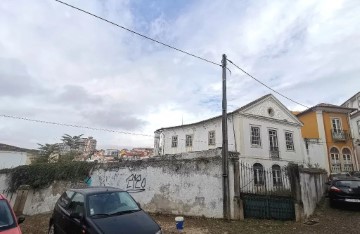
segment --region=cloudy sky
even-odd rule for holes
[[[158,45],[51,0],[0,0],[0,114],[124,131],[149,134],[161,127],[193,122],[221,113],[221,68]],[[283,1],[171,0],[62,0],[134,30],[219,63],[223,54],[262,81],[284,94],[308,106],[323,102],[339,104],[360,90],[360,5],[357,0],[341,1],[319,0]],[[42,124],[0,117],[0,142],[25,147],[35,148],[37,143],[55,143],[64,133],[90,135],[96,138],[100,147],[153,146],[152,137],[134,136]],[[228,78],[229,111],[234,109],[270,92],[229,64],[232,73]],[[301,106],[279,98],[290,110],[303,110]]]

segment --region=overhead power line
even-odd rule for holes
[[[302,106],[306,108],[311,108],[307,106],[290,98],[275,90],[258,79],[253,76],[243,69],[230,60],[228,58],[227,61],[228,61],[248,76],[250,77],[262,85],[271,90],[277,94],[290,101],[297,104]]]
[[[115,133],[130,135],[136,135],[140,136],[153,137],[152,135],[147,134],[137,133],[122,131],[115,130],[109,129],[92,127],[80,125],[71,124],[56,122],[40,120],[27,118],[25,117],[14,116],[10,115],[0,114],[0,117],[9,118],[27,121],[39,123],[44,124],[48,124],[62,126],[77,128],[93,130],[98,131],[112,132]]]
[[[204,61],[221,67],[222,65],[218,63],[214,62],[210,60],[194,54],[181,49],[180,49],[168,44],[152,38],[150,37],[135,31],[111,21],[94,14],[85,10],[84,10],[72,5],[59,0],[54,0],[56,1],[67,6],[87,14],[106,22],[118,27],[129,32],[137,35],[146,39],[154,42],[164,46],[182,53],[193,57]]]
[[[149,137],[153,138],[155,136],[148,134],[131,132],[115,130],[111,129],[100,128],[92,127],[81,125],[70,124],[57,122],[41,120],[36,119],[32,119],[24,117],[14,116],[12,115],[0,114],[0,117],[8,118],[33,122],[42,124],[46,124],[62,126],[70,127],[74,128],[87,129],[97,131],[111,132],[114,133],[129,135],[140,136]],[[193,140],[193,142],[197,142],[208,143],[207,141],[195,140]],[[186,141],[186,139],[180,138],[177,140]],[[170,137],[166,137],[166,139],[171,140],[173,139]],[[234,144],[230,144],[228,145],[232,145]]]

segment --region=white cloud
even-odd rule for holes
[[[0,83],[7,87],[0,87],[0,112],[48,120],[100,127],[110,127],[119,130],[129,129],[150,134],[157,128],[180,124],[182,117],[186,123],[221,114],[221,68],[212,65],[163,47],[53,1],[0,1]],[[264,82],[292,98],[306,105],[314,105],[320,102],[339,104],[359,90],[358,80],[360,55],[360,7],[357,1],[238,1],[191,1],[186,7],[172,6],[181,9],[175,15],[171,4],[158,4],[157,0],[148,4],[129,1],[81,1],[69,0],[67,2],[128,27],[136,29],[154,37],[219,63],[223,54]],[[1,119],[0,126],[1,132],[0,141],[27,147],[36,147],[36,142],[50,142],[60,138],[63,133],[94,135],[103,146],[152,146],[152,139],[138,136],[130,136],[51,126],[43,126],[21,121]],[[228,78],[229,109],[232,110],[270,92],[229,64],[232,73]],[[300,106],[280,98],[290,109],[300,109]]]

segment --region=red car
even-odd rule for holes
[[[22,216],[20,216],[17,220],[15,214],[10,205],[8,201],[5,197],[4,195],[0,194],[0,234],[22,234],[19,224],[23,222],[26,219]]]

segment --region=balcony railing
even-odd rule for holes
[[[348,135],[347,131],[341,130],[336,130],[332,129],[331,131],[332,133],[332,137],[334,141],[347,141],[345,140],[349,139],[349,133]]]
[[[270,158],[277,159],[279,158],[279,148],[277,147],[272,147],[270,150]]]

